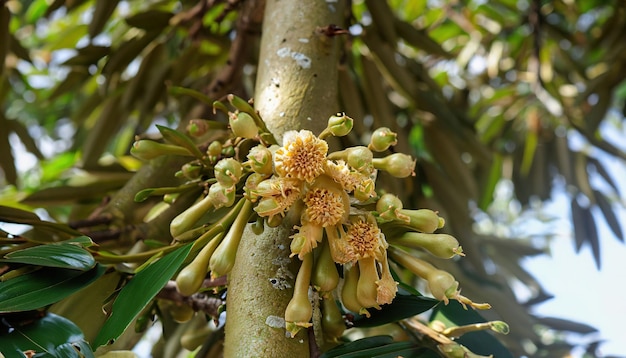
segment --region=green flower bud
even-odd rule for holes
[[[207,150],[207,154],[212,157],[217,157],[221,155],[222,151],[222,145],[223,144],[218,141],[214,141],[209,144],[209,146]]]
[[[205,134],[206,134],[209,129],[209,125],[207,121],[206,120],[198,119],[192,119],[194,120],[190,120],[189,124],[187,126],[187,131],[191,136],[195,137],[199,137]]]
[[[363,172],[368,173],[371,171],[373,159],[373,154],[371,150],[366,147],[362,146],[358,146],[347,149],[348,153],[346,160],[347,164],[359,172]]]
[[[387,127],[382,127],[375,130],[372,134],[368,148],[374,151],[378,152],[382,152],[388,149],[389,147],[397,144],[397,134],[393,132]]]
[[[334,342],[340,337],[341,337],[346,328],[345,322],[337,304],[331,292],[328,297],[324,297],[322,303],[322,328],[325,338]]]
[[[351,131],[353,127],[353,119],[345,114],[346,113],[339,112],[329,118],[327,128],[320,134],[320,138],[324,138],[326,133],[332,134],[334,136],[339,137],[347,135]]]
[[[415,175],[414,170],[416,162],[417,161],[410,156],[402,153],[395,153],[383,158],[374,158],[373,161],[374,168],[386,171],[395,177],[400,178],[404,178],[413,175]]]
[[[229,113],[229,124],[232,131],[236,137],[250,138],[254,138],[258,136],[258,128],[253,118],[248,113],[242,112],[235,113]]]
[[[357,286],[357,298],[362,308],[368,308],[373,307],[380,310],[377,300],[377,285],[376,283],[379,279],[375,259],[374,257],[366,257],[368,258],[363,258],[358,261],[359,269],[360,273]]]
[[[264,146],[260,145],[252,148],[249,153],[247,157],[253,171],[260,174],[270,175],[273,171],[273,165],[272,154],[270,150]]]
[[[229,207],[233,205],[235,200],[236,192],[236,188],[233,186],[229,187],[225,187],[220,183],[215,183],[209,188],[209,192],[207,196],[208,200],[212,203],[213,207],[216,209],[223,207]]]
[[[357,295],[357,289],[359,277],[360,275],[358,266],[356,264],[348,268],[344,265],[344,284],[342,288],[341,295],[341,301],[345,308],[352,312],[360,314],[364,314],[368,317],[370,317],[369,313],[366,309],[362,310],[362,307],[358,300]]]
[[[231,144],[230,146],[224,147],[222,150],[221,154],[225,157],[234,157],[236,153],[235,154],[235,149]]]
[[[192,156],[192,154],[186,149],[182,147],[174,145],[168,144],[164,144],[160,143],[150,140],[139,140],[134,142],[130,150],[131,155],[143,160],[148,160],[164,155],[169,155]]]
[[[402,209],[403,205],[402,201],[396,196],[390,193],[386,193],[381,196],[376,205],[376,211],[378,212],[378,216],[385,221],[391,221],[397,219],[407,222],[411,219],[400,214],[400,210]]]
[[[238,183],[242,175],[243,171],[242,165],[236,160],[232,158],[228,158],[220,160],[215,166],[214,171],[215,177],[219,183],[225,187],[229,187],[233,186]]]
[[[170,224],[170,233],[174,238],[193,227],[196,222],[208,211],[214,209],[213,199],[208,196],[195,203],[173,219]]]
[[[206,244],[193,260],[179,272],[176,279],[177,289],[183,296],[191,296],[199,290],[208,272],[209,261],[213,253],[221,240],[221,234],[220,237],[216,237]]]
[[[185,177],[192,180],[200,177],[201,173],[203,167],[201,165],[189,163],[187,163],[183,165],[181,169],[184,176]]]
[[[329,292],[335,289],[339,282],[339,274],[338,272],[330,251],[330,247],[326,239],[322,245],[320,254],[317,258],[317,260],[311,281],[316,290],[322,292]]]
[[[266,176],[258,173],[253,173],[247,177],[246,182],[244,188],[244,196],[254,203],[259,197],[257,190],[258,185],[266,179]]]
[[[390,239],[390,243],[396,245],[400,245],[413,248],[421,248],[438,257],[448,259],[456,255],[460,255],[463,256],[462,250],[456,238],[447,234],[433,234],[413,232],[407,232],[399,237]]]
[[[226,235],[214,252],[210,259],[209,266],[213,278],[228,274],[233,267],[238,247],[244,230],[252,210],[252,203],[244,198],[245,201],[243,206]]]
[[[294,284],[294,293],[285,311],[285,315],[286,329],[293,338],[302,328],[307,328],[313,325],[310,322],[313,312],[311,304],[308,297],[308,292],[313,264],[312,252],[304,256]]]

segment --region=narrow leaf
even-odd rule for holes
[[[541,324],[545,325],[551,328],[561,331],[568,331],[583,334],[588,334],[593,333],[599,331],[593,327],[586,324],[581,323],[559,318],[549,317],[537,317],[537,321]]]
[[[105,270],[104,266],[98,265],[96,267],[86,272],[74,270],[60,269],[53,268],[37,270],[0,283],[0,313],[24,311],[38,309],[59,301],[64,298],[80,290],[88,285],[103,274]]]
[[[190,138],[183,134],[177,131],[167,127],[157,125],[158,130],[160,131],[166,141],[171,143],[185,148],[191,153],[199,159],[202,159],[204,155],[193,142]]]
[[[607,223],[612,231],[618,239],[622,242],[624,242],[624,236],[619,221],[616,216],[611,205],[611,204],[604,194],[594,189],[594,193],[596,200],[597,204],[604,216]]]
[[[346,343],[336,347],[324,353],[320,358],[327,358],[338,357],[342,355],[357,351],[364,350],[371,348],[389,344],[393,343],[393,338],[390,336],[383,335],[379,336],[374,336],[356,340],[351,342]]]
[[[371,315],[369,318],[360,317],[354,320],[354,327],[371,327],[394,322],[422,313],[432,308],[437,305],[439,301],[429,297],[413,295],[401,288],[400,287],[398,293],[391,304],[381,306],[381,310],[377,310],[373,309],[369,310]]]
[[[135,275],[121,291],[113,304],[111,315],[98,334],[94,342],[94,347],[99,347],[117,339],[128,327],[134,319],[148,304],[173,276],[187,256],[191,248],[191,244],[187,244],[160,259]]]

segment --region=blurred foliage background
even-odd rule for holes
[[[556,188],[564,188],[570,199],[573,228],[572,245],[590,247],[597,266],[601,267],[601,240],[597,232],[597,222],[604,219],[618,240],[625,240],[614,210],[623,204],[621,194],[600,155],[626,160],[626,151],[606,137],[609,132],[622,129],[626,94],[626,5],[620,0],[473,0],[354,0],[345,15],[346,34],[337,35],[343,44],[338,83],[341,109],[355,119],[355,129],[343,144],[352,145],[366,139],[374,128],[386,125],[400,135],[398,150],[418,156],[417,176],[409,181],[386,181],[387,189],[405,193],[405,204],[437,210],[446,220],[446,230],[458,238],[468,256],[462,260],[435,263],[456,275],[468,297],[492,303],[493,309],[482,314],[489,320],[502,319],[511,325],[511,333],[501,339],[514,356],[563,357],[573,348],[561,335],[568,332],[587,334],[596,330],[582,323],[532,315],[532,307],[552,297],[539,278],[531,275],[520,265],[526,257],[545,254],[550,238],[550,215],[540,209]],[[58,0],[2,1],[0,11],[0,160],[2,170],[0,204],[36,212],[43,217],[80,229],[98,243],[127,249],[158,231],[140,226],[154,201],[87,227],[81,226],[141,172],[141,163],[127,153],[136,137],[158,138],[155,123],[184,129],[189,120],[200,118],[223,120],[203,100],[217,100],[232,92],[244,98],[252,98],[257,65],[262,6],[241,7],[249,1],[221,0],[181,1]],[[511,191],[508,201],[493,203],[497,186]],[[150,180],[164,187],[168,179],[161,173]],[[530,224],[545,229],[531,232],[522,229]],[[542,339],[548,331],[558,339]],[[588,349],[589,356],[595,356],[593,343]],[[320,121],[331,113],[320,113]]]

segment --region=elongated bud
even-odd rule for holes
[[[402,153],[395,153],[383,158],[373,158],[373,164],[376,169],[382,170],[386,171],[393,176],[399,178],[404,178],[413,175],[415,175],[414,170],[416,162],[417,161],[410,156]]]
[[[355,264],[348,267],[344,264],[344,282],[341,293],[341,299],[342,303],[348,311],[354,312],[360,314],[364,314],[368,317],[370,317],[369,312],[365,311],[361,312],[362,307],[358,300],[357,295],[357,287],[360,273],[359,272],[359,267]]]
[[[426,261],[416,258],[401,250],[393,247],[389,247],[388,252],[394,260],[418,276],[426,280],[429,288],[433,296],[437,299],[443,301],[447,304],[449,297],[455,297],[457,294],[458,283],[450,273],[436,268]]]
[[[428,209],[421,209],[415,210],[401,209],[398,214],[402,218],[409,218],[408,224],[414,229],[421,232],[426,233],[431,233],[435,231],[440,228],[443,223],[441,219],[435,211]]]
[[[262,174],[256,173],[252,173],[247,177],[246,182],[244,188],[244,195],[249,201],[255,202],[259,197],[256,191],[259,184],[265,180],[266,176]]]
[[[399,237],[390,239],[390,242],[395,245],[399,245],[414,248],[424,249],[435,256],[446,259],[452,258],[456,255],[464,255],[457,239],[450,235],[446,234],[432,234],[413,232],[407,232]]]
[[[242,112],[235,113],[229,113],[229,123],[231,130],[236,137],[240,137],[253,139],[258,136],[258,128],[254,120],[248,113]]]
[[[245,202],[238,215],[224,238],[213,254],[210,259],[209,266],[213,278],[228,274],[233,267],[237,251],[242,234],[252,210],[252,203],[244,198]]]
[[[231,187],[238,183],[242,175],[243,170],[241,164],[236,160],[232,158],[226,158],[221,160],[215,165],[214,170],[215,177],[219,183],[226,187]]]
[[[199,290],[208,272],[209,261],[213,253],[221,240],[221,234],[217,237],[213,238],[210,242],[206,244],[193,260],[178,273],[176,280],[177,288],[178,292],[185,296],[191,296]]]
[[[318,256],[311,282],[318,292],[329,292],[335,289],[339,282],[339,275],[335,263],[332,258],[327,240],[322,244],[320,256]]]
[[[326,339],[331,341],[336,342],[339,337],[341,337],[346,328],[345,322],[332,293],[332,292],[323,298],[322,305],[322,327],[323,333]]]
[[[272,154],[270,150],[264,146],[260,145],[252,148],[249,153],[247,157],[249,161],[251,167],[254,172],[266,175],[270,175],[273,171],[273,167]]]
[[[201,200],[195,203],[173,219],[170,224],[170,234],[175,238],[186,231],[192,228],[204,214],[214,208],[212,200],[208,195]]]
[[[182,147],[174,145],[168,144],[159,143],[151,140],[139,140],[134,142],[130,150],[131,155],[143,160],[149,160],[164,155],[169,155],[192,156],[192,154],[186,149]]]
[[[359,269],[360,273],[357,286],[357,297],[358,301],[361,305],[361,307],[366,309],[372,307],[380,310],[377,300],[377,287],[376,283],[379,279],[376,266],[375,257],[366,257],[368,258],[363,258],[358,261]]]
[[[307,328],[313,325],[310,322],[313,312],[311,304],[308,297],[308,292],[313,265],[313,256],[311,252],[310,254],[305,255],[297,275],[294,287],[294,293],[292,298],[288,304],[285,313],[286,329],[293,338],[302,328]]]
[[[368,148],[374,151],[378,152],[382,152],[388,149],[389,147],[397,144],[397,134],[386,127],[382,127],[375,130],[372,134]]]

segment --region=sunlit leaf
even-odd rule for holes
[[[90,253],[82,247],[72,243],[63,242],[54,244],[42,245],[11,252],[0,259],[0,262],[13,263],[18,263],[42,266],[86,271],[94,267],[96,263],[94,259]]]
[[[94,347],[99,347],[117,339],[127,328],[134,319],[148,304],[173,276],[185,259],[191,249],[192,244],[187,244],[170,253],[152,264],[135,275],[121,291],[113,304],[111,315],[100,331],[94,342]]]

